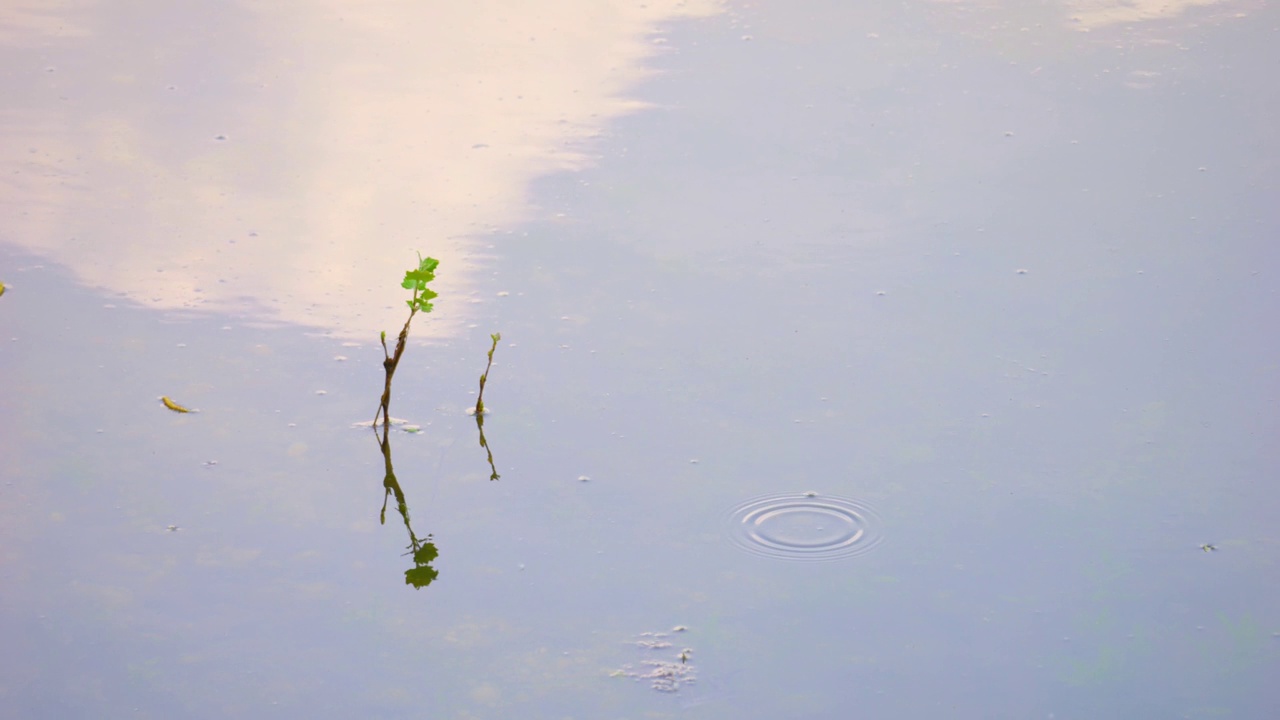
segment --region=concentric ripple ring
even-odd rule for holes
[[[806,492],[769,495],[753,499],[734,507],[730,513],[729,538],[737,546],[755,554],[786,559],[811,561],[840,559],[867,552],[882,540],[879,516],[867,504],[851,499]]]

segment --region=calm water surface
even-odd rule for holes
[[[1280,711],[1279,346],[1276,331],[1280,183],[1280,12],[1264,2],[915,2],[857,9],[846,3],[580,2],[433,9],[413,3],[150,6],[9,4],[0,19],[0,517],[0,715],[5,717],[592,718],[1272,718]],[[383,382],[378,332],[397,333],[405,314],[399,279],[419,251],[442,259],[436,312],[419,317],[395,382],[391,413],[422,431],[389,433],[390,460],[369,428]],[[469,407],[493,332],[502,332],[486,395],[485,450]],[[200,411],[174,414],[160,395]]]

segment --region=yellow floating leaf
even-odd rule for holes
[[[164,406],[172,411],[182,413],[189,413],[193,411],[175,402],[167,396],[162,396],[160,399]]]

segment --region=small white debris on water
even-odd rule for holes
[[[322,389],[320,390],[316,390],[315,393],[317,395],[326,395],[327,391]]]
[[[375,427],[375,422],[368,420],[353,423],[351,427],[354,428],[366,428]],[[400,418],[392,417],[390,423],[393,426],[405,426],[409,421]],[[382,423],[381,417],[376,424],[377,427],[381,427]]]
[[[1028,270],[1024,268],[1020,268],[1016,270],[1016,274],[1024,275],[1028,273]]]
[[[817,496],[819,494],[815,491],[806,491],[802,494],[806,497],[812,498]]]
[[[591,481],[589,477],[585,475],[580,475],[577,479],[581,482],[586,482]]]
[[[636,645],[642,648],[649,649],[663,649],[671,647],[671,643],[667,641],[658,639],[651,640],[643,639],[635,642]],[[665,635],[654,636],[657,637],[665,637]]]
[[[692,661],[693,649],[686,647],[671,660],[662,660],[647,658],[634,665],[626,665],[610,673],[610,677],[625,677],[640,681],[649,681],[651,689],[665,693],[676,693],[682,686],[696,683],[696,669]],[[653,651],[671,650],[671,644],[662,639],[667,637],[666,633],[656,633],[646,632],[639,635],[637,640],[632,642],[647,656]],[[688,629],[683,626],[676,626],[672,632],[684,632]]]
[[[348,360],[347,356],[341,355],[336,355],[333,359],[338,362],[342,362]]]

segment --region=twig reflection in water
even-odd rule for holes
[[[438,550],[432,539],[432,535],[428,534],[425,539],[418,538],[412,527],[406,497],[397,479],[393,468],[389,438],[390,424],[383,422],[381,437],[375,424],[374,433],[378,440],[384,460],[384,502],[380,512],[380,524],[385,524],[386,509],[388,501],[393,494],[397,501],[397,509],[402,518],[410,539],[409,552],[413,557],[414,567],[405,571],[405,583],[419,589],[426,586],[436,579],[438,571],[430,565],[438,557]]]
[[[501,339],[501,333],[495,333],[490,335],[492,342],[491,348],[488,350],[486,367],[479,379],[479,390],[476,405],[468,411],[474,415],[478,428],[480,446],[487,452],[487,460],[491,470],[490,481],[500,480],[494,461],[493,456],[486,439],[483,426],[486,409],[483,402],[483,395],[487,382],[489,372],[492,366],[493,357],[497,344]]]

